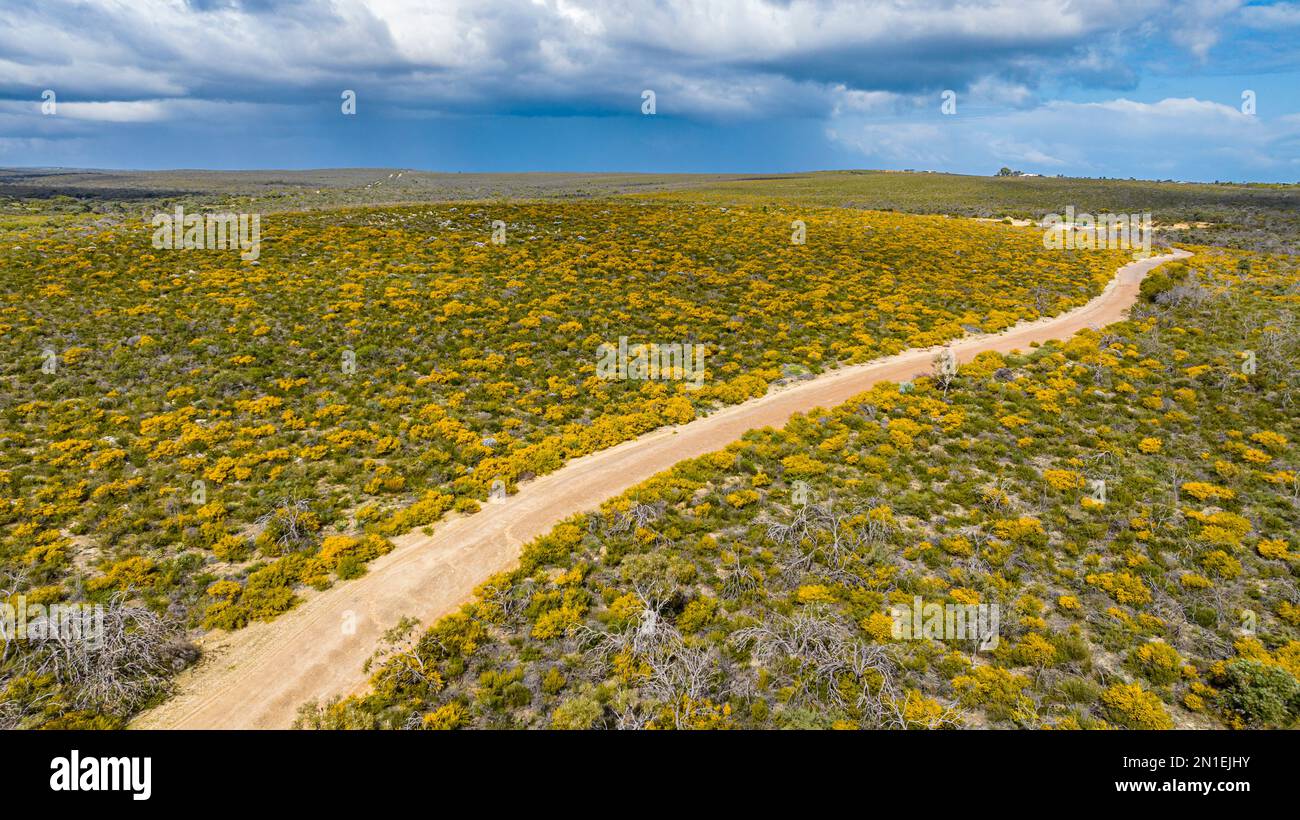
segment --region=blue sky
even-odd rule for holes
[[[1300,181],[1300,2],[1117,0],[834,2],[824,0],[148,0],[38,0],[0,15],[0,165],[120,168],[288,168],[381,166],[453,171],[649,171],[775,172],[837,168],[910,168],[988,174],[1003,166],[1044,174],[1209,180]],[[356,91],[356,115],[343,115],[340,96],[344,89]],[[642,91],[655,91],[656,112],[642,114]],[[955,93],[956,112],[943,113],[944,91]],[[42,93],[54,91],[54,113],[43,113]],[[1242,111],[1245,91],[1254,91],[1255,112]]]

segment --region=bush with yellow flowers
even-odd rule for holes
[[[1126,728],[1153,730],[1172,729],[1174,725],[1159,697],[1135,683],[1113,685],[1101,694],[1101,701],[1107,716],[1113,722]]]
[[[109,228],[92,244],[53,232],[6,257],[3,337],[16,353],[0,361],[5,441],[0,450],[0,559],[54,596],[131,594],[209,628],[233,628],[292,609],[302,590],[352,577],[388,546],[383,539],[474,508],[489,492],[559,468],[568,459],[760,394],[787,378],[1060,311],[1095,295],[1124,260],[1118,253],[1045,253],[1038,231],[949,219],[763,203],[725,209],[670,197],[575,203],[454,203],[275,216],[260,263],[154,253],[135,232]],[[1204,647],[1229,644],[1247,609],[1270,648],[1236,647],[1236,657],[1287,671],[1297,623],[1278,534],[1296,531],[1294,372],[1300,352],[1286,322],[1297,280],[1294,258],[1201,248],[1123,322],[1020,353],[985,355],[941,385],[930,375],[876,389],[676,468],[527,545],[515,570],[493,579],[465,609],[435,624],[410,652],[378,664],[374,694],[321,707],[318,720],[349,726],[472,726],[907,726],[941,710],[951,724],[1018,726],[1156,723],[1148,696],[1166,695],[1172,713],[1201,698],[1195,721],[1247,721],[1247,712],[1162,676],[1161,641],[1192,667],[1211,669]],[[700,389],[672,380],[599,379],[595,351],[623,335],[630,344],[695,340],[709,350]],[[891,608],[939,607],[935,629],[896,639]],[[996,648],[956,622],[995,604],[1002,612]],[[1115,657],[1158,690],[1104,694]],[[793,246],[787,229],[802,218],[817,241]],[[1059,697],[1055,669],[1069,666],[1071,697]],[[506,245],[488,241],[496,218],[508,223]],[[808,485],[813,502],[795,505],[796,481]],[[1255,351],[1259,367],[1244,373],[1242,351]]]
[[[424,714],[453,697],[472,705],[474,726],[843,727],[903,728],[939,725],[1168,728],[1173,725],[1274,725],[1287,717],[1284,675],[1300,673],[1300,610],[1291,599],[1281,536],[1300,525],[1300,516],[1271,478],[1286,461],[1245,467],[1243,444],[1284,459],[1300,431],[1277,397],[1290,388],[1286,368],[1257,369],[1249,392],[1224,377],[1237,362],[1227,352],[1286,312],[1300,275],[1292,259],[1255,256],[1248,275],[1237,264],[1244,254],[1198,248],[1180,285],[1121,323],[1023,353],[984,358],[960,370],[945,390],[924,376],[904,391],[884,383],[832,409],[793,418],[784,428],[754,431],[718,453],[684,463],[526,546],[519,569],[498,580],[459,616],[492,624],[473,652],[452,657],[428,641],[423,656],[446,686],[353,698],[346,708],[377,717]],[[483,673],[517,670],[528,680],[553,673],[591,687],[541,694],[525,707],[476,699]],[[1300,360],[1297,340],[1281,335],[1252,343],[1283,361]],[[996,642],[983,641],[974,624],[981,607],[999,607]],[[663,686],[689,672],[704,688],[685,701]],[[1073,502],[1101,478],[1106,506],[1092,512]],[[1267,643],[1238,641],[1237,632],[1247,616]],[[1234,646],[1229,660],[1205,654],[1211,646]],[[1162,364],[1206,368],[1196,379]],[[807,485],[812,501],[795,504],[797,482]],[[1135,682],[1116,682],[1116,660]],[[1278,672],[1233,666],[1247,660]]]

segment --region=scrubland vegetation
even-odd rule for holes
[[[856,171],[754,175],[692,174],[582,174],[436,173],[403,169],[336,169],[266,172],[125,172],[0,169],[0,213],[97,214],[106,219],[137,219],[180,202],[209,208],[273,212],[412,202],[517,199],[580,200],[618,195],[655,196],[735,207],[772,203],[976,217],[1039,220],[1070,205],[1091,213],[1152,213],[1166,240],[1271,252],[1300,252],[1300,185],[1179,183],[1171,181],[1033,177],[976,176],[926,172]]]
[[[1068,255],[1045,252],[1036,232],[971,221],[828,209],[731,209],[699,204],[610,200],[574,204],[468,203],[278,215],[265,220],[257,262],[218,252],[154,250],[149,227],[130,222],[91,232],[78,222],[7,223],[0,333],[6,351],[0,366],[0,557],[14,594],[39,603],[100,602],[123,595],[187,630],[236,629],[291,609],[308,586],[320,589],[365,572],[364,563],[392,549],[388,537],[437,522],[449,509],[472,513],[495,481],[507,486],[559,467],[565,460],[754,396],[785,378],[1063,311],[1096,294],[1126,257],[1120,252]],[[596,348],[623,336],[636,343],[694,342],[707,348],[707,377],[698,391],[681,382],[596,379]],[[4,679],[13,722],[31,725],[69,712],[54,677],[10,673]],[[807,244],[790,241],[795,218],[807,224]],[[120,719],[134,707],[106,701],[98,705]],[[506,225],[506,244],[490,242],[496,219]]]
[[[1030,220],[1037,223],[1049,214],[1061,214],[1068,204],[1088,213],[1152,213],[1164,241],[1215,245],[1265,252],[1300,253],[1300,185],[1256,184],[1210,184],[1086,178],[970,176],[935,173],[907,173],[876,171],[842,171],[703,182],[684,191],[678,196],[730,205],[749,204],[771,200],[807,205],[894,210],[915,213],[936,213],[985,218]]]
[[[1034,229],[869,208],[1000,216],[1070,204],[1060,181],[875,174],[772,178],[529,178],[521,184],[549,201],[464,201],[297,212],[284,209],[511,193],[514,179],[353,172],[328,178],[166,179],[161,189],[130,178],[78,179],[29,198],[29,180],[0,179],[0,346],[0,603],[99,604],[111,611],[105,647],[5,639],[0,660],[0,726],[115,727],[168,694],[172,676],[194,660],[193,636],[276,618],[308,594],[361,575],[398,535],[477,508],[495,481],[509,489],[576,457],[830,368],[1061,312],[1096,296],[1128,254],[1048,252]],[[684,465],[529,546],[519,570],[485,584],[477,601],[418,639],[407,623],[376,660],[373,695],[304,711],[305,725],[468,726],[1261,726],[1295,721],[1296,661],[1294,390],[1296,278],[1292,258],[1202,249],[1189,265],[1159,269],[1134,320],[1022,357],[986,357],[956,375],[882,390]],[[265,210],[260,256],[153,249],[144,216],[184,200],[188,209]],[[887,611],[919,595],[931,601],[998,602],[1006,613],[999,648],[892,639]],[[1170,204],[1219,203],[1207,240],[1258,248],[1259,225],[1285,225],[1291,188],[1186,186]],[[596,378],[597,347],[618,341],[699,344],[708,350],[703,388],[676,381],[613,381]],[[791,242],[793,221],[807,223],[807,244]],[[1244,374],[1238,354],[1254,350],[1257,370]],[[492,243],[494,220],[505,223],[506,244]]]
[[[748,727],[901,728],[990,727],[1059,728],[1288,727],[1300,717],[1299,479],[1297,471],[1300,275],[1295,258],[1202,248],[1148,280],[1130,320],[1017,355],[984,354],[950,378],[939,373],[904,390],[886,383],[837,408],[798,417],[782,430],[762,429],[711,455],[681,464],[588,515],[574,517],[525,548],[518,569],[483,583],[474,601],[412,641],[397,632],[377,658],[370,695],[303,708],[300,723],[316,727],[744,728]],[[1000,640],[990,649],[969,640],[901,640],[892,629],[891,604],[909,605],[917,597],[941,603],[997,604],[1002,610]]]

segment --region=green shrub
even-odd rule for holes
[[[599,719],[603,712],[603,707],[592,695],[581,695],[567,700],[560,704],[553,712],[551,726],[556,729],[567,730],[579,730],[592,728],[593,724]]]
[[[1248,725],[1261,728],[1284,728],[1293,724],[1300,715],[1300,683],[1285,669],[1251,660],[1236,660],[1226,666],[1226,682],[1221,695],[1221,702],[1226,711],[1238,717]]]

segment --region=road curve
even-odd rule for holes
[[[318,593],[309,592],[300,606],[269,623],[257,622],[235,633],[211,633],[199,641],[205,653],[197,665],[178,676],[176,696],[135,720],[133,728],[287,728],[301,703],[364,691],[368,680],[361,667],[378,645],[381,635],[405,616],[414,616],[427,626],[469,600],[473,589],[490,575],[512,568],[523,545],[572,514],[595,509],[603,502],[683,460],[719,449],[751,429],[782,425],[794,414],[834,406],[882,381],[903,381],[930,371],[937,348],[927,348],[839,369],[673,428],[664,428],[599,452],[570,461],[558,471],[522,484],[517,494],[468,516],[454,516],[436,525],[431,536],[416,532],[395,539],[395,551],[371,563],[367,575]],[[1098,298],[1064,315],[1015,326],[1002,333],[963,337],[951,345],[960,362],[986,351],[1008,352],[1121,320],[1137,299],[1139,282],[1155,265],[1191,254],[1177,251],[1125,265]]]

